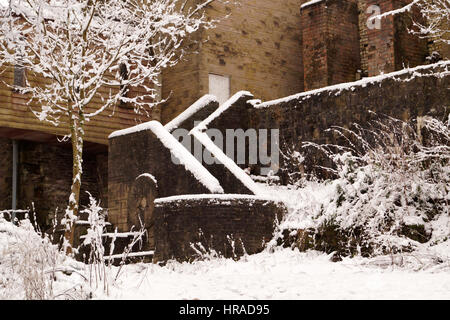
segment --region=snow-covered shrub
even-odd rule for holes
[[[89,248],[89,255],[88,259],[89,269],[89,278],[90,286],[93,287],[95,282],[95,287],[98,287],[98,283],[102,281],[104,290],[107,294],[110,282],[107,263],[105,263],[105,249],[103,241],[103,235],[106,231],[106,212],[93,197],[89,194],[90,203],[85,209],[81,211],[82,214],[86,214],[88,218],[89,226],[83,241],[82,246],[85,246]]]
[[[281,157],[282,155],[283,164],[280,169],[281,180],[286,184],[292,186],[296,188],[300,188],[304,186],[308,175],[305,171],[305,166],[304,162],[305,160],[305,156],[297,150],[297,146],[293,145],[289,145],[285,144],[282,152],[280,149]]]
[[[418,118],[415,126],[396,119],[387,117],[382,120],[373,122],[367,130],[356,124],[354,129],[335,128],[329,129],[341,137],[345,144],[337,145],[319,145],[306,142],[305,147],[312,147],[324,152],[334,162],[334,168],[329,168],[334,174],[336,179],[322,183],[332,190],[309,215],[309,227],[296,242],[310,243],[309,247],[329,252],[337,251],[339,255],[393,253],[404,250],[414,250],[422,243],[433,245],[450,239],[449,203],[450,197],[450,118],[445,121],[429,117]],[[292,214],[305,214],[305,212],[293,212]],[[300,206],[299,210],[306,209]]]
[[[41,232],[28,218],[16,221],[16,225],[10,221],[10,210],[4,212],[0,211],[0,299],[88,299],[95,295],[109,295],[111,287],[125,271],[122,267],[137,243],[142,240],[145,229],[134,233],[130,243],[123,248],[119,248],[121,261],[119,268],[112,266],[112,260],[111,256],[113,252],[116,232],[112,234],[112,240],[109,244],[109,248],[105,248],[105,234],[107,230],[106,211],[90,194],[90,204],[79,213],[87,217],[88,226],[86,234],[82,238],[87,254],[86,264],[75,261],[71,255],[67,255],[65,247],[53,243],[49,235]]]
[[[108,295],[110,286],[116,281],[121,273],[122,268],[136,244],[140,243],[140,247],[142,247],[143,237],[146,232],[144,228],[134,234],[130,242],[119,255],[121,258],[120,267],[116,270],[112,268],[113,260],[112,258],[115,248],[117,233],[117,228],[110,238],[106,237],[112,235],[107,233],[107,212],[92,195],[88,193],[90,201],[89,205],[80,212],[87,216],[88,226],[86,234],[83,236],[83,240],[81,247],[87,248],[88,256],[87,260],[89,271],[89,284],[92,289],[97,289],[100,283],[103,285],[103,291]],[[109,241],[108,251],[106,245],[106,241]]]
[[[194,257],[194,261],[205,261],[212,260],[217,258],[221,258],[224,256],[218,252],[214,249],[212,244],[213,242],[213,235],[208,240],[200,228],[197,235],[198,238],[196,242],[190,243],[190,248],[195,252]]]
[[[68,260],[64,253],[60,251],[56,245],[53,245],[51,239],[45,234],[41,233],[39,229],[35,228],[28,218],[20,221],[16,225],[6,219],[0,213],[0,299],[36,299],[77,298],[83,298],[83,291],[81,286],[77,286],[70,288],[59,288],[57,281],[63,273],[71,273],[75,270],[66,266]]]

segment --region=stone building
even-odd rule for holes
[[[439,50],[442,56],[448,58],[448,48],[437,48],[408,34],[407,29],[411,22],[410,12],[383,19],[380,29],[369,29],[366,22],[371,13],[367,11],[370,6],[378,5],[382,11],[398,8],[411,0],[243,0],[226,4],[214,3],[208,8],[208,14],[213,18],[228,16],[218,22],[216,28],[198,31],[189,46],[195,53],[185,56],[183,61],[173,68],[165,70],[162,76],[162,96],[168,99],[167,103],[149,117],[138,117],[129,109],[118,105],[112,118],[109,114],[100,115],[87,125],[84,163],[83,188],[102,200],[103,206],[108,207],[108,135],[112,132],[154,119],[167,123],[205,94],[212,93],[222,103],[238,91],[246,90],[252,93],[254,98],[266,101],[343,82],[350,82],[366,77],[424,64],[431,51]],[[49,226],[52,213],[65,208],[71,180],[71,149],[67,144],[58,142],[57,137],[63,133],[62,129],[43,124],[36,119],[26,104],[26,98],[0,83],[0,209],[35,207],[39,222],[44,226]],[[21,75],[11,68],[0,74],[1,80],[12,83]],[[86,194],[82,191],[82,203],[86,201]]]
[[[247,0],[232,4],[211,4],[209,11],[212,17],[230,15],[219,23],[216,28],[203,31],[197,35],[197,45],[193,45],[198,53],[187,56],[184,62],[163,73],[163,96],[172,96],[162,110],[161,122],[165,124],[202,96],[209,93],[216,95],[221,102],[239,90],[251,91],[256,98],[266,101],[339,83],[354,81],[364,77],[387,73],[409,67],[425,64],[431,52],[438,50],[443,58],[450,58],[449,46],[436,47],[432,41],[422,40],[408,32],[412,22],[411,17],[417,18],[417,12],[408,12],[383,18],[380,23],[380,28],[373,28],[367,20],[377,12],[372,6],[378,7],[381,13],[400,8],[412,0],[276,0]]]
[[[251,164],[247,161],[250,149],[273,153],[274,143],[279,145],[280,153],[287,154],[293,150],[300,150],[299,143],[306,141],[337,144],[340,136],[326,133],[326,129],[335,126],[350,127],[355,121],[363,126],[381,114],[407,120],[429,115],[439,118],[447,118],[450,104],[450,60],[409,69],[347,83],[330,86],[262,103],[247,91],[238,92],[220,106],[214,96],[206,95],[164,127],[159,121],[152,121],[110,134],[108,170],[109,221],[123,233],[138,225],[145,227],[149,238],[147,250],[139,254],[151,252],[155,261],[164,261],[168,259],[191,260],[202,248],[211,249],[230,257],[259,252],[274,233],[276,219],[281,220],[286,210],[283,203],[254,181],[266,178],[261,169],[269,164],[259,156],[256,163]],[[248,135],[248,143],[244,145],[246,160],[240,165],[236,160],[237,153],[229,154],[228,141],[223,144],[216,139],[225,137],[229,131],[247,131],[249,129],[277,131],[278,140],[252,138]],[[275,158],[269,167],[277,171],[277,180],[283,184],[289,183],[289,172],[297,174],[303,169],[326,165],[323,158],[311,148],[307,152],[301,166]],[[184,130],[201,148],[191,148],[177,139],[179,132]],[[204,157],[210,153],[216,161],[212,162]]]

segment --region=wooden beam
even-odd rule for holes
[[[53,134],[46,133],[41,131],[29,130],[13,128],[0,127],[0,137],[2,137],[17,140],[22,140],[31,141],[39,143],[58,145],[64,148],[71,148],[71,144],[70,141],[66,142],[61,142],[62,136],[58,136]],[[106,145],[85,141],[84,144],[85,152],[92,153],[107,153],[109,147]]]

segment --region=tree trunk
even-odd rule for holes
[[[82,170],[83,141],[84,137],[83,122],[77,119],[73,119],[71,122],[71,137],[73,156],[73,176],[71,190],[68,207],[66,210],[66,226],[65,237],[70,245],[68,248],[67,253],[72,252],[71,248],[74,243],[74,234],[76,218],[77,218],[79,210],[79,204],[81,184]]]

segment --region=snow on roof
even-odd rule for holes
[[[109,137],[110,139],[141,131],[150,130],[161,142],[180,162],[185,167],[187,171],[191,172],[197,180],[205,186],[211,193],[225,193],[219,182],[185,147],[163,127],[161,123],[157,121],[151,121],[130,128],[113,132]]]
[[[370,84],[378,83],[389,78],[399,81],[409,81],[417,77],[430,76],[443,77],[449,75],[450,71],[448,68],[450,65],[450,60],[445,60],[434,64],[420,66],[412,68],[407,68],[394,72],[371,77],[364,78],[358,81],[338,84],[317,89],[300,93],[286,97],[262,103],[258,103],[257,101],[248,101],[256,108],[264,108],[302,98],[304,100],[309,98],[314,95],[329,91],[337,91],[334,95],[339,95],[344,90],[353,90],[357,87],[364,87]],[[426,73],[422,73],[418,71],[426,71],[437,67],[446,67],[446,70],[441,72]],[[411,76],[407,79],[397,79],[397,77],[401,76],[411,74]]]
[[[193,115],[208,105],[212,102],[218,102],[217,98],[213,95],[208,94],[203,96],[188,108],[168,123],[164,127],[170,132],[174,130],[179,127],[179,126]]]
[[[310,1],[309,1],[303,4],[303,6],[302,4],[300,8],[302,9],[304,8],[312,5],[323,1],[324,0],[312,0]]]
[[[239,91],[224,103],[210,115],[199,124],[198,123],[197,128],[201,131],[206,130],[208,125],[215,119],[219,117],[222,113],[228,109],[240,99],[241,97],[246,96],[253,96],[250,92],[246,91]]]
[[[192,194],[190,195],[181,195],[155,199],[154,204],[160,204],[170,202],[182,201],[187,200],[193,201],[198,200],[198,201],[206,199],[227,201],[228,200],[258,200],[267,201],[282,202],[281,200],[268,196],[247,195],[243,194]]]

